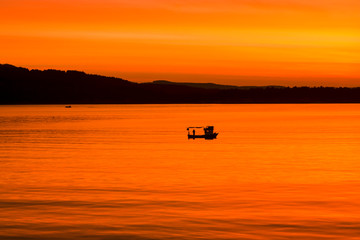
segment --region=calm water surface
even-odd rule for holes
[[[360,233],[360,104],[290,105],[74,105],[70,110],[61,105],[39,106],[0,106],[0,239],[242,239],[359,239]],[[220,133],[217,140],[187,140],[186,127],[196,125],[213,125]]]

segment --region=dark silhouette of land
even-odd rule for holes
[[[205,83],[176,83],[162,80],[148,83],[136,83],[118,78],[87,74],[79,71],[39,70],[30,70],[6,64],[0,64],[0,104],[99,104],[122,103],[127,104],[144,103],[360,103],[360,88],[352,88],[342,87],[338,88],[328,87],[294,87],[268,86],[263,87],[247,86],[243,87]]]

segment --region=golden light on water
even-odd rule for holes
[[[61,105],[33,106],[1,106],[0,117],[0,208],[0,239],[22,238],[51,239],[98,238],[114,239],[170,239],[194,239],[285,238],[356,238],[359,233],[359,184],[360,124],[359,105],[355,104],[278,104],[234,105],[73,105],[70,110]],[[186,128],[190,126],[212,124],[220,134],[216,140],[188,140]]]

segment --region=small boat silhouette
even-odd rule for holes
[[[69,105],[67,106],[64,107],[66,108],[71,108],[71,106]]]
[[[216,132],[214,132],[214,126],[207,126],[205,127],[189,127],[187,128],[188,134],[188,139],[203,138],[209,140],[215,139],[217,137],[218,133]],[[204,134],[202,135],[196,135],[195,133],[195,129],[197,128],[203,128],[204,132]],[[192,133],[191,135],[191,131],[192,129]]]

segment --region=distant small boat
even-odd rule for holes
[[[67,106],[64,107],[66,108],[71,108],[71,106],[69,105]]]
[[[189,127],[187,128],[188,134],[188,139],[203,138],[209,140],[215,139],[217,137],[218,133],[216,132],[214,132],[214,126],[207,126],[205,127]],[[195,133],[195,129],[197,128],[202,128],[204,130],[204,134],[202,135],[196,135]],[[192,133],[191,131],[192,129]]]

